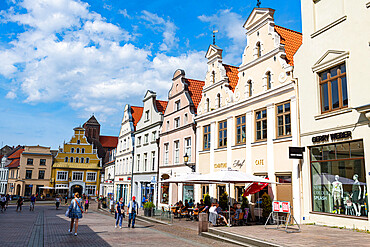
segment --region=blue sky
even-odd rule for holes
[[[205,53],[212,40],[212,29],[220,30],[215,41],[224,51],[224,62],[238,67],[246,42],[245,31],[242,26],[255,5],[257,1],[196,1],[192,0],[182,1],[159,0],[155,1],[89,0],[26,0],[22,1],[10,0],[1,0],[0,6],[0,144],[17,145],[42,145],[56,148],[72,136],[74,127],[81,125],[94,113],[101,125],[101,135],[118,135],[124,106],[127,103],[140,106],[146,90],[150,89],[157,92],[158,99],[166,100],[173,73],[178,68],[184,69],[188,78],[204,80],[206,69]],[[300,0],[276,1],[262,1],[261,7],[269,7],[275,9],[275,24],[301,32]]]

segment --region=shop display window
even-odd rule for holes
[[[310,148],[311,162],[312,200],[313,211],[325,213],[338,214],[364,217],[368,215],[368,202],[366,186],[366,177],[363,146],[363,141],[353,141],[349,142],[339,143],[312,147]]]
[[[169,187],[169,185],[167,182],[166,184],[162,184],[161,187],[161,203],[166,204],[168,204]]]

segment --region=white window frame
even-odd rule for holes
[[[164,164],[168,164],[169,160],[169,143],[165,143],[164,146]]]
[[[72,179],[70,180],[75,181],[83,181],[84,177],[84,172],[78,171],[72,171]],[[74,175],[77,174],[77,173],[82,174],[81,179],[81,180],[74,179]]]
[[[184,155],[187,154],[189,158],[188,161],[189,162],[191,162],[191,151],[192,153],[191,146],[191,137],[185,137],[184,140]],[[190,141],[189,146],[187,142],[189,139]]]
[[[86,181],[89,182],[96,182],[97,176],[97,172],[86,172]],[[94,180],[90,180],[89,177],[89,175],[92,175],[90,174],[94,174],[95,179]]]
[[[149,134],[145,134],[144,137],[144,144],[148,144],[149,142]]]
[[[96,185],[86,185],[85,188],[85,194],[89,195],[90,196],[94,196],[96,192]],[[89,189],[90,191],[92,188],[93,192],[94,193],[89,193]]]
[[[147,169],[148,167],[147,168],[148,165],[148,155],[149,154],[145,153],[143,155],[143,166],[144,166],[143,170],[145,171],[149,170]]]
[[[180,117],[178,117],[174,119],[174,128],[179,128],[180,126]]]
[[[175,164],[179,164],[180,160],[180,142],[179,140],[175,140],[174,143],[174,162]],[[176,148],[176,144],[177,142],[178,146]]]
[[[175,111],[179,111],[181,107],[181,103],[180,100],[177,100],[175,103]]]
[[[57,171],[56,181],[68,181],[68,171]],[[66,174],[65,177],[65,179],[59,179],[59,174],[62,173]]]
[[[151,153],[151,157],[152,169],[154,172],[155,168],[155,151],[152,151]]]

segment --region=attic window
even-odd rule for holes
[[[148,120],[149,120],[149,111],[148,109],[145,113],[145,119]]]
[[[176,111],[180,110],[180,100],[179,100],[175,102],[175,109]]]

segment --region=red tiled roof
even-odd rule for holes
[[[275,25],[275,31],[280,35],[281,39],[280,38],[280,43],[285,45],[285,50],[287,63],[293,66],[294,64],[293,57],[296,52],[302,43],[302,34],[298,32],[279,26]]]
[[[205,82],[203,81],[198,80],[190,79],[185,78],[186,83],[188,84],[188,88],[190,96],[194,104],[195,108],[195,112],[197,112],[197,108],[202,97],[202,91],[203,87],[205,84]]]
[[[163,113],[163,115],[165,111],[168,103],[168,101],[166,101],[156,100],[156,106],[158,111]]]
[[[133,119],[133,124],[136,129],[136,126],[138,122],[141,118],[143,111],[143,107],[133,106],[131,106],[131,112]]]
[[[227,77],[229,78],[229,84],[231,88],[231,89],[234,93],[235,88],[238,83],[238,67],[225,64],[222,65],[225,67]]]
[[[21,152],[22,154],[24,150],[25,149],[21,148],[19,149],[9,156],[8,159],[15,159],[20,158]]]
[[[103,147],[108,148],[113,148],[117,147],[118,141],[118,137],[112,136],[100,136],[99,138],[99,142],[101,143]]]
[[[3,159],[1,158],[5,155],[0,155],[0,159]]]
[[[12,162],[8,165],[5,167],[10,168],[15,168],[19,166],[20,160],[19,158],[12,160]]]

